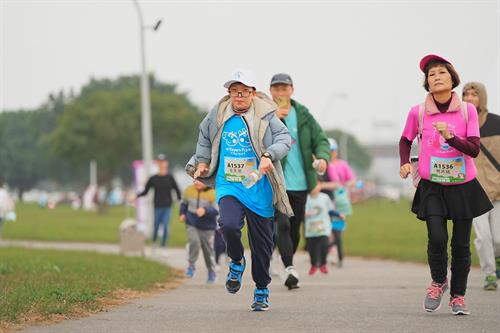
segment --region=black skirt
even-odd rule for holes
[[[492,204],[477,179],[474,179],[466,183],[455,185],[443,185],[423,179],[421,179],[418,185],[412,204],[412,212],[416,214],[418,219],[425,220],[427,216],[441,216],[447,219],[471,219],[484,214],[493,208]]]

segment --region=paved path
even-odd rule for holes
[[[446,303],[438,312],[430,314],[424,312],[421,305],[429,277],[428,268],[424,265],[377,260],[347,259],[342,269],[332,268],[328,275],[307,276],[308,263],[306,254],[297,255],[296,265],[301,276],[301,288],[290,292],[282,286],[279,278],[275,277],[270,287],[272,308],[267,312],[255,313],[249,310],[253,292],[249,268],[245,273],[244,287],[237,295],[230,295],[225,292],[223,284],[226,269],[220,272],[219,282],[215,285],[206,285],[206,272],[200,260],[196,276],[176,289],[143,299],[134,300],[129,304],[82,319],[65,321],[54,325],[32,327],[24,331],[29,333],[56,332],[226,332],[414,332],[498,332],[500,325],[500,292],[486,292],[482,290],[482,275],[476,267],[470,275],[467,299],[473,315],[467,316],[452,316]],[[86,249],[107,252],[119,252],[116,245],[68,244],[21,242],[10,242],[6,244],[36,247],[66,249]],[[167,258],[155,258],[178,268],[185,267],[185,251],[181,249],[171,249]]]

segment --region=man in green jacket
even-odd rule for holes
[[[300,229],[305,217],[305,206],[308,193],[318,185],[317,178],[317,173],[321,174],[325,172],[330,158],[330,152],[328,139],[318,123],[310,113],[307,108],[291,98],[294,91],[293,82],[289,74],[279,73],[272,77],[270,85],[270,92],[274,100],[278,104],[277,115],[286,125],[292,138],[292,146],[290,152],[282,161],[284,171],[287,193],[294,215],[290,218],[278,212],[274,215],[278,226],[277,239],[277,244],[283,263],[286,268],[286,276],[285,285],[290,289],[298,288],[299,277],[293,265],[293,256],[297,249],[300,238]],[[312,166],[315,159],[317,159],[316,168]]]

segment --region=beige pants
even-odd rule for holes
[[[189,265],[195,265],[199,255],[200,249],[201,248],[207,269],[210,273],[211,272],[215,271],[215,259],[214,242],[215,230],[202,230],[187,224],[188,244],[188,259]]]
[[[486,276],[495,275],[496,267],[495,257],[500,257],[500,201],[496,201],[492,202],[494,207],[492,210],[474,219],[473,224],[476,235],[474,242],[480,261],[480,265],[482,270]]]

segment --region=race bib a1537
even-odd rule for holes
[[[257,161],[255,157],[251,158],[244,158],[224,157],[224,173],[226,181],[235,182],[241,182],[245,177],[248,174],[252,171],[257,169]]]

